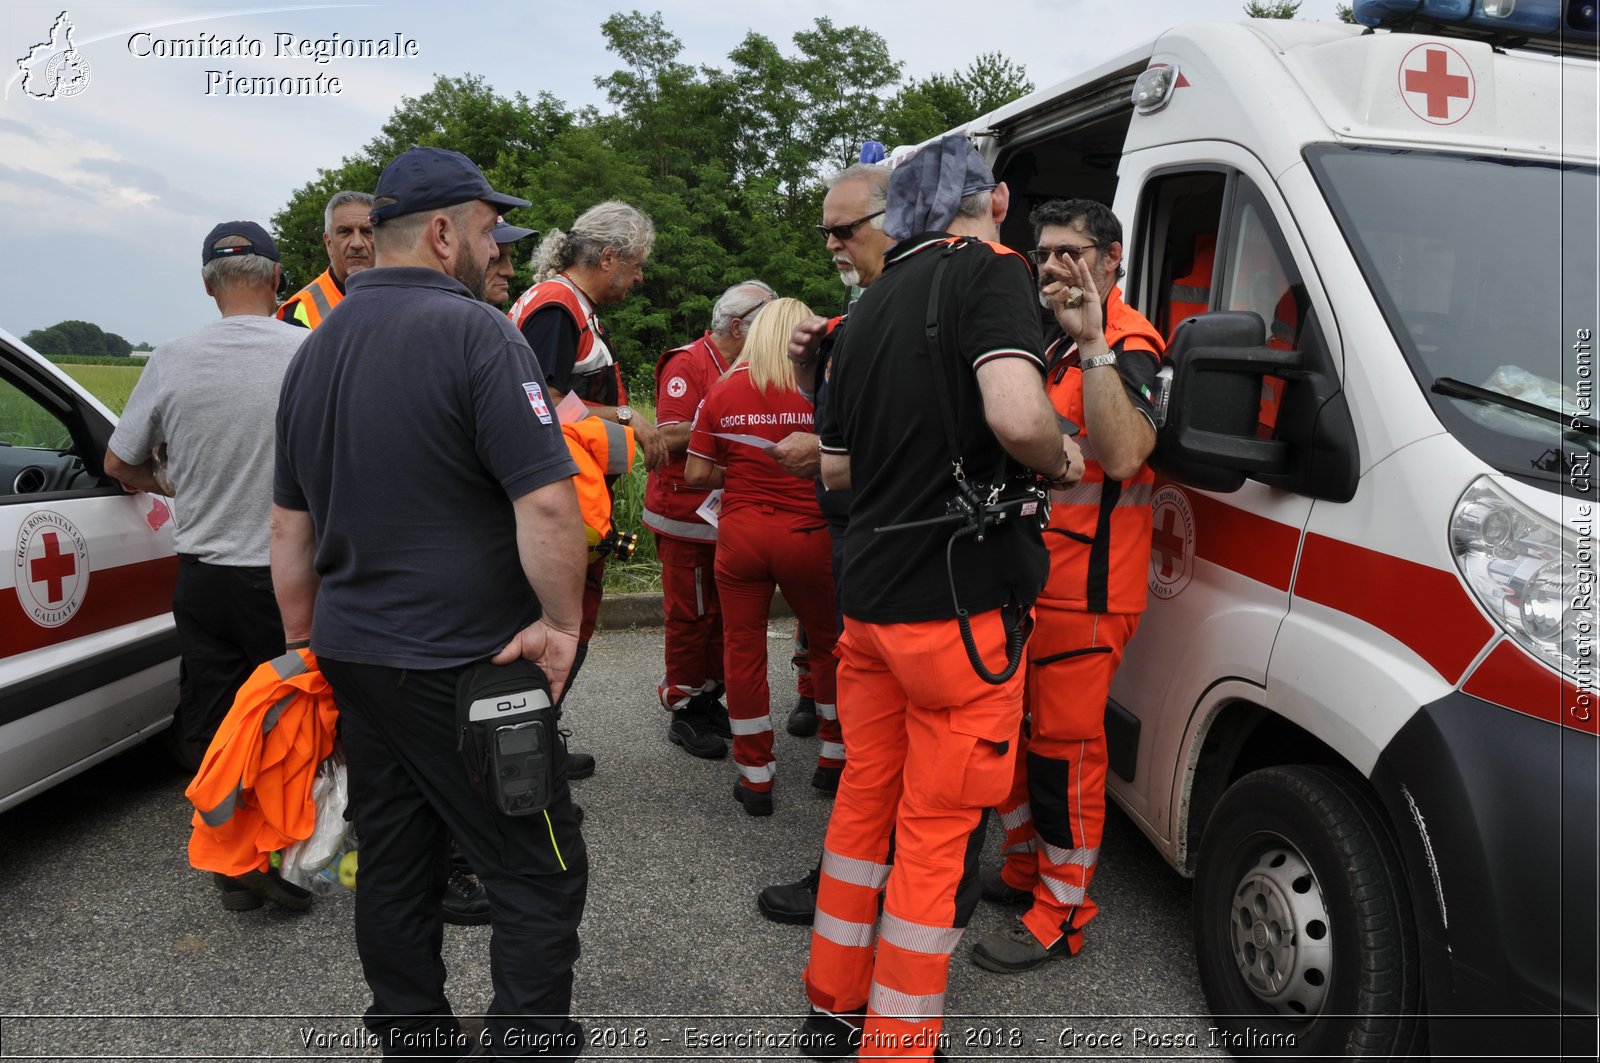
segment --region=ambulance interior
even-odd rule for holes
[[[25,391],[0,370],[0,495],[30,495],[80,486],[78,479],[85,470],[85,463],[75,450],[74,435],[60,412],[51,409],[32,394]]]

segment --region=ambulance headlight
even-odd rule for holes
[[[1139,114],[1150,114],[1160,111],[1169,101],[1177,83],[1179,71],[1175,64],[1158,63],[1150,66],[1138,75],[1132,91],[1132,102]]]
[[[1593,549],[1580,554],[1580,544],[1553,521],[1527,509],[1500,490],[1488,477],[1481,477],[1468,488],[1454,511],[1451,527],[1451,549],[1468,588],[1501,628],[1527,652],[1583,685],[1592,684],[1592,677],[1579,678],[1580,643],[1592,638]]]

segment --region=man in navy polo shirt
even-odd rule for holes
[[[511,818],[491,811],[469,781],[454,729],[456,681],[473,663],[527,658],[543,668],[558,699],[570,676],[577,644],[586,549],[570,460],[535,357],[509,320],[481,299],[498,251],[493,234],[498,212],[528,203],[496,192],[465,155],[419,147],[399,156],[381,175],[374,200],[377,266],[352,277],[342,307],[308,338],[286,376],[279,410],[272,532],[272,571],[289,645],[308,639],[338,700],[350,778],[350,808],[362,845],[361,887],[356,896],[356,942],[373,999],[365,1023],[382,1038],[385,1056],[465,1055],[469,1049],[445,996],[440,902],[452,835],[488,891],[492,911],[491,972],[494,989],[486,1033],[491,1055],[575,1057],[581,1030],[568,1016],[588,860],[560,760],[548,814]]]

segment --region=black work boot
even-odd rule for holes
[[[700,705],[691,700],[685,708],[673,712],[668,732],[669,740],[693,756],[705,759],[720,759],[727,755],[728,749],[726,741],[716,730],[714,724]]]
[[[691,702],[699,711],[713,731],[724,739],[729,739],[733,737],[727,708],[718,695],[710,692],[704,692],[694,696]]]
[[[818,728],[818,719],[814,700],[809,697],[801,696],[789,715],[785,729],[790,735],[798,737],[809,737],[815,734]]]
[[[490,909],[486,889],[476,876],[468,871],[454,870],[448,878],[445,892],[440,905],[442,918],[446,923],[454,925],[482,925],[490,923]]]
[[[816,865],[807,875],[797,882],[771,885],[762,890],[758,898],[758,907],[763,915],[771,921],[794,925],[809,925],[813,922],[817,892],[820,880],[820,865]]]

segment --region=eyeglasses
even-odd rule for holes
[[[1078,261],[1086,251],[1101,247],[1097,242],[1081,246],[1062,245],[1054,247],[1041,247],[1026,252],[1037,266],[1043,266],[1053,257]]]
[[[848,223],[830,226],[820,224],[815,227],[825,240],[830,236],[842,242],[847,241],[853,237],[855,230],[863,224],[884,214],[886,210],[879,210]]]
[[[772,299],[764,298],[745,310],[736,312],[730,313],[729,320],[748,320],[769,303]]]

